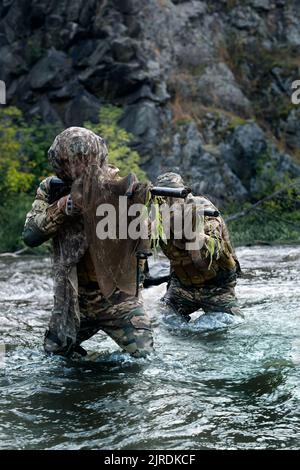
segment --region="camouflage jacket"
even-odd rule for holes
[[[175,273],[182,284],[186,286],[191,286],[202,285],[215,280],[219,277],[226,277],[226,273],[231,273],[239,270],[239,264],[229,238],[229,234],[225,222],[221,216],[215,217],[208,216],[202,217],[198,217],[198,208],[201,216],[201,209],[214,211],[218,209],[211,202],[211,201],[203,196],[196,196],[190,195],[188,201],[193,211],[191,219],[192,223],[191,229],[196,233],[199,230],[200,238],[200,242],[199,247],[191,248],[189,244],[192,240],[187,240],[183,233],[177,240],[172,231],[172,221],[171,224],[171,237],[165,242],[161,240],[160,245],[164,253],[170,261],[171,265],[171,272]],[[197,220],[200,219],[199,229],[197,227]]]
[[[83,217],[79,215],[75,217],[69,216],[59,210],[56,201],[52,204],[48,203],[51,176],[41,182],[37,191],[36,196],[31,209],[26,218],[23,234],[24,242],[31,247],[39,246],[48,239],[52,239],[53,249],[54,302],[53,312],[57,312],[61,319],[58,334],[57,334],[63,346],[67,346],[67,342],[71,340],[75,344],[77,333],[80,326],[80,315],[78,299],[78,268],[82,265],[81,271],[84,271],[86,263],[89,259],[88,252],[88,245],[84,229],[84,224]],[[114,178],[118,172],[118,168],[110,167],[110,174]]]
[[[31,211],[27,215],[23,234],[23,238],[26,244],[30,246],[37,246],[52,237],[53,249],[54,298],[54,304],[53,311],[58,313],[61,317],[60,328],[57,335],[63,346],[67,347],[70,340],[74,345],[76,341],[77,332],[80,326],[80,316],[78,300],[78,291],[77,264],[84,255],[87,249],[87,242],[84,234],[82,217],[70,217],[60,211],[57,206],[57,202],[50,205],[48,202],[49,186],[50,177],[40,183]]]

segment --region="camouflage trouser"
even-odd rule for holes
[[[142,302],[136,297],[130,296],[117,290],[109,299],[103,298],[100,292],[96,290],[79,289],[79,303],[81,319],[80,325],[80,329],[77,335],[77,345],[88,339],[100,330],[106,333],[125,351],[135,357],[141,357],[146,355],[153,350],[153,341],[150,321],[143,308]]]
[[[202,287],[186,287],[182,285],[177,277],[173,274],[172,274],[169,286],[163,300],[166,304],[171,306],[177,313],[188,319],[190,314],[200,309],[203,309],[205,313],[218,312],[225,312],[234,315],[241,315],[235,294],[236,279],[235,275],[231,280],[228,280],[221,285],[217,285],[209,284]]]

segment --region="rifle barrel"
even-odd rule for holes
[[[150,191],[152,195],[157,196],[166,197],[181,198],[183,199],[187,197],[187,196],[191,191],[191,189],[189,188],[184,187],[180,188],[158,187],[152,187]]]

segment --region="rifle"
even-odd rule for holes
[[[49,204],[53,203],[62,197],[69,194],[71,190],[71,183],[66,182],[59,178],[54,176],[50,179],[49,185],[50,189],[48,199]],[[151,187],[150,191],[153,196],[170,197],[174,198],[178,198],[185,199],[192,189],[183,187],[181,188],[157,187]],[[130,184],[125,196],[132,197],[133,193],[132,189]]]
[[[61,179],[57,177],[53,176],[50,180],[49,185],[48,204],[52,204],[60,199],[60,198],[70,194],[71,188],[71,183],[66,182]]]
[[[71,183],[63,181],[63,180],[57,177],[52,177],[49,183],[49,188],[48,203],[51,204],[55,202],[60,199],[60,198],[69,194],[71,190]],[[151,194],[154,196],[167,197],[185,199],[190,192],[191,194],[191,189],[186,187],[178,188],[162,187],[158,187],[152,186],[150,189]],[[214,210],[206,209],[202,212],[204,216],[214,217],[218,217],[220,215],[218,211]],[[129,198],[133,195],[132,191],[128,191],[126,194]]]
[[[163,283],[168,282],[169,282],[170,278],[170,275],[163,275],[165,276],[161,276],[154,278],[150,276],[143,281],[143,286],[144,288],[148,288],[153,286],[157,286]]]
[[[48,203],[51,204],[60,199],[60,198],[69,194],[71,190],[71,183],[65,181],[55,176],[50,179],[49,186]],[[192,189],[184,187],[180,188],[158,187],[154,186],[150,188],[151,195],[156,196],[185,199]],[[149,276],[144,279],[143,284],[145,288],[156,286],[169,281],[170,275],[166,275],[155,278]],[[140,251],[136,253],[137,261],[136,284],[136,296],[138,296],[139,289],[140,275],[139,261],[143,259],[147,261],[148,257],[151,256],[151,252],[144,252]],[[215,210],[205,209],[203,213],[204,216],[215,217],[220,216],[219,212]],[[132,189],[130,186],[126,194],[128,197],[132,197]]]

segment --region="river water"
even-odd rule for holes
[[[237,293],[245,315],[244,321],[225,328],[207,331],[197,327],[199,319],[185,327],[175,320],[164,322],[159,300],[165,289],[165,285],[144,290],[145,306],[153,319],[156,353],[148,360],[135,360],[120,352],[115,344],[101,332],[84,344],[85,348],[99,355],[93,360],[72,362],[56,357],[45,357],[42,350],[43,334],[51,311],[52,297],[51,263],[49,259],[36,257],[0,258],[0,449],[159,449],[163,450],[180,449],[295,449],[300,447],[300,246],[266,247],[243,247],[237,250],[244,273],[238,284]],[[154,271],[164,264],[154,265]]]

